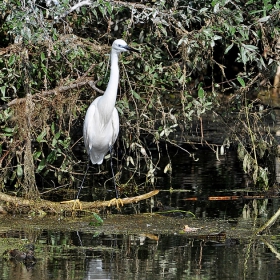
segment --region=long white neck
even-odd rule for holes
[[[102,97],[99,101],[98,103],[98,107],[106,123],[107,122],[109,121],[115,106],[118,88],[119,78],[118,54],[114,51],[112,49],[111,53],[110,60],[111,65],[109,82],[103,96]],[[105,108],[107,109],[102,109]]]

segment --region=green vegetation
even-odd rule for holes
[[[277,56],[275,45],[279,37],[279,22],[280,4],[276,1],[226,1],[171,1],[167,0],[128,2],[99,0],[83,1],[77,6],[75,1],[66,0],[60,1],[31,1],[5,0],[0,3],[1,16],[0,23],[0,88],[2,109],[0,113],[1,128],[0,137],[1,187],[12,186],[30,197],[38,197],[37,187],[45,176],[52,176],[54,186],[61,185],[72,186],[76,179],[76,174],[85,163],[76,157],[74,151],[78,144],[82,145],[81,132],[82,121],[88,106],[97,93],[89,85],[88,81],[98,81],[96,86],[104,91],[108,80],[108,55],[112,41],[117,38],[121,38],[141,50],[141,55],[124,55],[121,59],[121,70],[120,93],[117,106],[121,117],[121,134],[118,141],[122,151],[122,168],[130,170],[131,177],[125,180],[118,175],[119,184],[127,185],[134,180],[134,176],[141,174],[146,177],[145,184],[154,184],[156,171],[161,157],[160,142],[176,145],[174,133],[184,133],[184,143],[190,143],[188,136],[191,121],[199,120],[203,129],[203,116],[216,116],[230,134],[224,143],[206,143],[201,129],[197,145],[209,145],[214,151],[230,144],[236,146],[245,171],[252,176],[253,181],[262,188],[268,188],[268,169],[259,161],[268,154],[275,153],[276,143],[262,119],[271,111],[260,114],[248,97],[249,92],[260,90],[260,85],[269,87],[277,65]],[[158,149],[158,157],[154,158],[148,148],[152,145]],[[172,172],[172,161],[166,166],[165,172]],[[226,105],[222,101],[222,97],[232,95]],[[230,116],[233,111],[237,116],[233,123]]]

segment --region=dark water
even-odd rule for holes
[[[175,207],[184,210],[193,212],[198,217],[209,217],[214,218],[223,217],[239,217],[244,204],[239,201],[209,201],[208,197],[231,195],[244,195],[244,190],[247,186],[248,182],[248,178],[243,172],[240,163],[237,159],[236,153],[232,151],[228,151],[225,156],[221,156],[217,159],[215,152],[208,150],[195,151],[195,161],[185,153],[175,153],[172,159],[173,164],[172,168],[173,170],[171,179],[166,175],[158,180],[158,184],[163,187],[159,188],[169,192],[166,196],[160,196],[163,204]],[[185,200],[196,197],[196,201]],[[173,188],[173,193],[168,191]]]
[[[211,201],[208,197],[226,195],[243,195],[248,180],[243,173],[234,152],[228,152],[227,156],[217,161],[215,153],[206,150],[195,153],[199,161],[194,161],[185,155],[174,154],[173,173],[171,178],[168,174],[159,173],[156,185],[163,190],[159,196],[155,197],[154,205],[164,210],[174,208],[191,212],[196,215],[196,221],[202,220],[213,225],[221,222],[226,225],[227,241],[211,240],[183,232],[177,226],[184,217],[185,213],[170,218],[174,223],[174,229],[165,233],[147,224],[145,228],[139,228],[138,232],[132,234],[125,230],[122,234],[109,234],[106,227],[106,218],[103,226],[84,226],[82,217],[74,226],[70,226],[60,217],[54,217],[54,222],[60,227],[50,226],[45,218],[41,218],[40,225],[36,226],[32,216],[22,218],[23,224],[16,222],[17,217],[6,217],[0,220],[0,252],[1,256],[6,249],[20,248],[21,244],[32,242],[36,245],[35,251],[36,265],[27,265],[20,261],[10,260],[0,256],[0,279],[4,280],[29,279],[85,280],[98,279],[239,279],[280,279],[280,249],[279,226],[277,222],[272,228],[269,237],[233,235],[236,228],[252,229],[255,224],[260,225],[274,212],[280,207],[277,199],[260,200],[256,201],[240,199],[235,201]],[[258,209],[258,218],[254,219],[253,212]],[[141,208],[149,210],[150,205]],[[188,200],[195,197],[194,201]]]
[[[32,267],[27,268],[24,264],[14,261],[1,261],[0,266],[1,279],[58,279],[176,279],[279,279],[280,275],[279,261],[274,253],[270,251],[266,245],[259,240],[245,243],[230,245],[212,244],[189,238],[185,235],[159,235],[159,240],[155,241],[140,235],[103,235],[94,237],[94,233],[72,232],[42,232],[36,249],[37,263]],[[84,243],[82,247],[78,238]]]

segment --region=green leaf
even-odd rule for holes
[[[41,61],[43,62],[45,59],[45,55],[43,51],[41,54]]]
[[[3,86],[1,86],[0,89],[2,96],[5,97],[6,90],[7,86],[5,85]]]
[[[55,138],[53,138],[52,142],[52,146],[55,147],[57,143],[57,139]]]
[[[198,93],[198,97],[200,98],[204,98],[204,92],[203,88],[199,88]]]
[[[222,36],[216,35],[215,34],[213,40],[218,40],[222,39]]]
[[[37,151],[33,153],[33,158],[36,160],[41,156],[42,152],[41,151]]]
[[[44,129],[40,134],[40,136],[39,134],[36,140],[38,143],[45,142],[47,141],[43,139],[45,138],[44,137],[46,136],[46,132]]]
[[[39,164],[36,171],[37,172],[39,173],[40,172],[46,167],[46,160],[44,157]]]
[[[225,53],[226,55],[228,53],[230,49],[235,45],[232,44],[226,48]]]
[[[56,154],[56,150],[53,150],[47,157],[47,162],[49,163],[53,163],[57,158]]]
[[[241,77],[237,77],[237,79],[243,88],[244,86],[245,88],[245,82]]]
[[[9,59],[8,66],[12,66],[14,64],[15,60],[15,54],[12,54]]]
[[[21,165],[19,163],[17,166],[16,174],[17,172],[17,177],[20,177],[18,178],[22,177],[23,173],[23,170]]]
[[[135,98],[139,100],[142,100],[139,94],[133,90],[132,89],[132,93]]]
[[[99,225],[102,225],[103,224],[103,220],[98,214],[94,213],[93,213],[93,215]],[[90,223],[89,225],[93,225],[95,223],[91,222]]]
[[[247,45],[243,44],[244,48],[245,48],[250,51],[253,51],[254,52],[258,50],[258,47],[257,47],[253,45]]]
[[[56,123],[52,122],[51,127],[51,131],[54,135],[55,133],[55,124]]]
[[[8,133],[10,133],[14,131],[14,128],[6,127],[4,127],[3,130],[4,131]]]
[[[241,58],[243,63],[244,63],[245,65],[248,60],[247,56],[247,52],[245,48],[243,47],[241,47],[240,52]]]
[[[61,134],[62,133],[58,132],[56,133],[55,133],[54,137],[55,139],[59,139]]]

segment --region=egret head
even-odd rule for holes
[[[124,40],[120,39],[118,39],[114,41],[112,45],[112,49],[118,53],[118,54],[122,52],[131,51],[140,53],[139,52],[139,50],[137,50],[127,45],[127,44]]]

